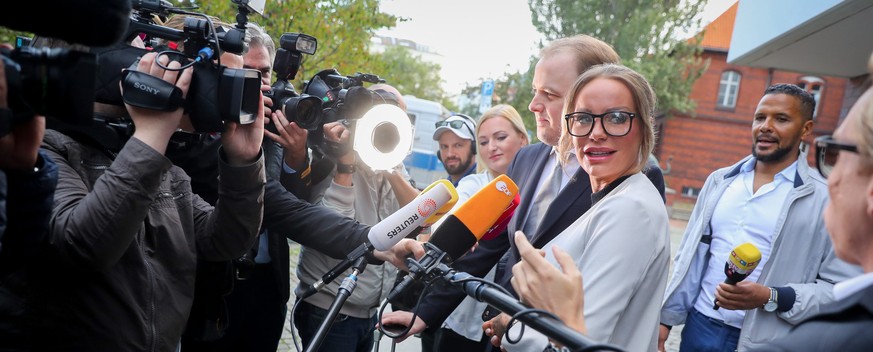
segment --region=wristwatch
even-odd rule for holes
[[[778,291],[774,288],[770,288],[770,297],[768,301],[763,307],[764,310],[768,312],[775,312],[778,307]]]

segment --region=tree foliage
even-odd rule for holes
[[[659,110],[666,115],[674,111],[689,112],[694,109],[694,103],[688,98],[694,81],[701,76],[707,65],[700,57],[699,35],[689,40],[679,36],[699,27],[699,20],[695,19],[705,4],[704,0],[529,0],[533,25],[549,40],[577,34],[587,34],[611,44],[620,56],[623,64],[638,71],[649,80],[657,95]]]
[[[538,59],[532,56],[530,59],[529,69],[515,72],[509,72],[494,80],[494,88],[492,100],[492,105],[503,104],[507,104],[513,106],[521,115],[526,128],[533,133],[530,134],[532,138],[536,139],[535,126],[535,119],[533,114],[529,113],[528,106],[533,97],[532,90],[532,79],[534,66]],[[461,112],[473,116],[480,116],[479,103],[481,87],[484,79],[474,85],[469,85],[463,89],[462,94],[472,101],[473,104],[462,107]]]
[[[441,86],[442,80],[439,75],[441,68],[440,64],[430,63],[422,60],[420,55],[415,55],[407,48],[400,46],[391,46],[377,56],[375,61],[378,66],[377,71],[382,72],[381,77],[394,86],[404,95],[413,95],[420,98],[439,102],[451,111],[455,104],[449,99]]]
[[[491,98],[491,106],[499,104],[507,104],[512,106],[521,114],[521,118],[524,122],[524,126],[531,132],[529,134],[533,141],[536,141],[536,121],[534,115],[529,112],[528,107],[533,96],[533,92],[531,88],[533,85],[533,71],[538,59],[532,56],[527,69],[514,72],[506,72],[500,77],[494,79],[494,94]],[[476,84],[468,84],[460,93],[464,96],[472,103],[461,107],[460,112],[472,116],[478,116],[482,114],[479,111],[480,92],[485,79],[481,79]]]
[[[300,87],[303,80],[308,80],[316,73],[324,69],[335,68],[342,74],[349,75],[359,72],[379,74],[383,73],[374,71],[382,66],[377,64],[376,55],[370,53],[368,47],[372,36],[378,29],[394,27],[400,19],[395,16],[379,11],[379,0],[278,0],[267,2],[263,17],[253,14],[249,16],[249,21],[262,25],[279,46],[278,40],[283,33],[293,32],[311,35],[319,41],[316,53],[310,57],[305,55],[296,79],[296,86]],[[235,21],[236,7],[230,0],[196,0],[200,12],[216,16],[228,22]],[[190,4],[187,0],[181,4]]]
[[[623,63],[643,74],[655,89],[660,113],[666,115],[676,112],[692,112],[695,104],[688,98],[694,81],[701,76],[707,65],[700,57],[699,35],[691,39],[681,38],[681,34],[698,27],[699,21],[695,19],[706,0],[529,0],[533,24],[544,37],[546,42],[559,38],[580,34],[587,34],[611,44],[621,57]],[[526,112],[532,97],[531,91],[534,67],[538,58],[532,57],[527,70],[507,74],[495,80],[493,104],[505,103],[513,106],[521,113],[527,128],[535,129],[534,115]],[[476,103],[462,108],[463,112],[475,116],[479,115],[478,108],[480,81],[475,85],[468,85],[461,93]]]

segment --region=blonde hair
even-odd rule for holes
[[[481,156],[482,154],[480,149],[479,151],[479,134],[482,124],[489,119],[502,117],[503,118],[510,122],[516,132],[520,135],[523,140],[525,145],[529,144],[529,138],[523,119],[515,108],[510,105],[505,104],[501,104],[492,107],[481,116],[476,124],[475,132],[476,136],[475,137],[477,152],[477,172],[481,172],[487,169]]]
[[[641,140],[637,163],[633,171],[638,172],[643,170],[654,147],[655,139],[653,120],[656,102],[655,94],[648,81],[642,75],[627,67],[615,64],[604,64],[591,67],[579,77],[565,99],[563,115],[573,112],[575,100],[582,88],[596,79],[610,79],[621,83],[629,89],[633,98],[635,112],[637,116],[638,125],[641,129]],[[568,132],[566,123],[562,123],[561,141],[558,146],[558,150],[561,162],[565,164],[570,156],[570,149],[572,149],[571,137]]]

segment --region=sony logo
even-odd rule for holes
[[[134,82],[134,87],[137,89],[156,95],[160,92],[157,88],[152,87],[138,82]]]

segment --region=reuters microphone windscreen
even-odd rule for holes
[[[725,264],[724,270],[726,277],[724,282],[728,284],[733,285],[743,280],[750,275],[760,262],[762,255],[759,249],[751,243],[747,242],[734,248],[730,253]],[[718,305],[714,304],[714,309],[718,309]]]
[[[446,253],[452,262],[465,253],[495,225],[514,200],[518,192],[518,186],[506,175],[500,175],[473,195],[464,203],[447,216],[441,225],[434,233],[429,242]]]
[[[444,179],[436,181],[423,190],[421,194],[425,193],[438,185],[442,185],[449,189],[451,193],[451,199],[450,199],[432,215],[425,220],[421,227],[427,227],[432,225],[448,213],[456,204],[459,198],[457,191],[450,181]]]
[[[368,239],[375,250],[386,251],[426,222],[430,218],[436,215],[446,207],[450,209],[458,199],[457,192],[452,184],[446,180],[439,180],[430,185],[408,204],[373,226],[368,234]]]

